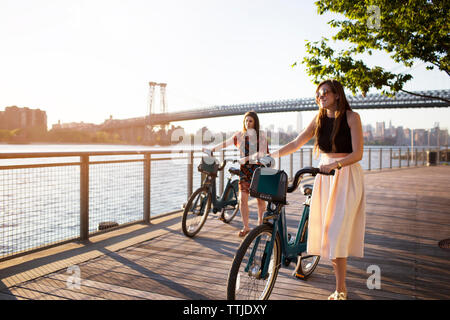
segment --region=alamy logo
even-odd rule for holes
[[[66,272],[72,275],[67,278],[66,285],[68,289],[80,289],[81,287],[81,272],[79,267],[75,265],[68,267]]]
[[[367,283],[367,288],[371,290],[376,289],[381,289],[381,271],[379,266],[375,265],[370,265],[367,269],[367,273],[371,273],[371,274],[367,280],[366,285]]]
[[[367,22],[367,27],[370,29],[380,29],[381,27],[381,20],[380,7],[379,7],[375,5],[369,5],[367,9],[367,13],[369,16]]]

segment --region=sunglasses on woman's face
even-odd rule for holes
[[[324,88],[325,89],[320,89],[320,90],[316,92],[316,99],[318,99],[322,96],[324,96],[324,97],[328,95],[330,92],[329,90]]]

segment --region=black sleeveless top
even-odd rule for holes
[[[343,116],[340,128],[335,138],[335,143],[336,149],[335,153],[349,153],[353,152],[352,147],[351,134],[350,129],[347,122],[347,110]],[[323,124],[321,129],[319,133],[319,137],[318,144],[321,151],[325,153],[332,153],[332,149],[331,136],[334,122],[336,118],[329,118],[326,116]]]

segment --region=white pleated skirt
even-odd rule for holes
[[[313,191],[311,200],[307,244],[307,254],[318,255],[326,259],[344,258],[350,256],[359,257],[363,257],[364,253],[365,217],[365,202],[364,179],[363,171],[359,163],[356,163],[351,165],[342,167],[341,170],[336,170],[335,175],[331,176],[318,174],[315,178]],[[329,164],[344,158],[331,158],[322,154],[320,164]]]

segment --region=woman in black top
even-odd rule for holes
[[[348,256],[363,257],[365,225],[365,200],[363,171],[359,163],[363,155],[363,138],[361,121],[358,113],[352,111],[345,96],[342,85],[337,80],[327,80],[320,83],[316,91],[316,101],[319,106],[319,112],[304,131],[298,135],[296,139],[271,154],[275,158],[293,153],[315,136],[314,152],[322,155],[319,167],[322,172],[329,172],[335,168],[335,176],[317,175],[314,182],[308,230],[307,249],[308,254],[317,255],[332,261],[336,279],[336,291],[329,296],[329,300],[345,300],[347,296],[347,290],[345,281],[347,260]]]

